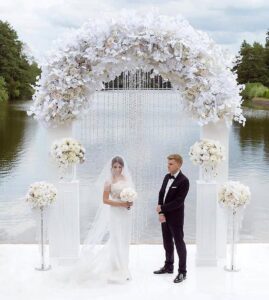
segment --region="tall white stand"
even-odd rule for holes
[[[217,234],[217,216],[216,212],[217,204],[216,200],[217,194],[217,183],[209,183],[202,181],[197,181],[197,194],[196,227],[196,241],[197,247],[196,260],[196,264],[200,266],[213,266],[217,265],[217,244],[216,240]]]
[[[48,181],[53,183],[57,188],[57,198],[55,204],[50,207],[51,211],[49,219],[49,233],[50,261],[53,263],[57,258],[57,261],[68,261],[77,259],[79,255],[80,238],[79,221],[79,181],[73,180],[70,182],[60,182],[61,173],[52,159],[49,154],[52,143],[56,140],[73,136],[72,123],[64,125],[54,128],[43,128],[44,132],[44,157],[43,157]]]
[[[57,196],[57,200],[53,206],[51,210],[49,229],[50,259],[57,259],[61,262],[70,261],[76,260],[79,256],[80,244],[80,235],[79,212],[79,182],[80,181],[76,180],[71,182],[59,182],[57,185],[58,192]]]
[[[219,141],[225,148],[225,160],[218,166],[218,176],[214,179],[215,183],[202,182],[202,172],[200,168],[200,181],[197,181],[197,195],[196,228],[197,254],[196,252],[197,261],[197,265],[216,265],[218,258],[224,259],[226,256],[227,230],[227,217],[224,212],[218,204],[217,194],[218,186],[222,183],[228,180],[229,162],[229,130],[224,121],[218,121],[220,122],[207,124],[201,128],[200,138],[206,138]],[[210,217],[208,213],[209,209],[211,213]],[[211,219],[206,219],[208,215]]]

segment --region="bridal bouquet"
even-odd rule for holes
[[[53,158],[57,163],[60,168],[66,168],[71,165],[73,165],[79,163],[83,163],[85,160],[85,150],[79,142],[72,138],[64,138],[64,139],[54,142],[51,148],[51,154]]]
[[[48,206],[54,202],[55,202],[56,198],[57,191],[53,184],[51,184],[43,181],[41,182],[36,182],[30,185],[30,187],[26,195],[26,199],[25,199],[32,207],[33,208],[42,208]]]
[[[249,187],[244,185],[241,183],[237,181],[230,181],[222,185],[219,191],[219,203],[225,207],[227,207],[233,209],[234,211],[238,208],[244,206],[249,202],[251,193],[250,192]]]
[[[120,194],[120,198],[122,201],[135,202],[133,201],[137,198],[137,194],[135,190],[131,188],[125,188],[125,190],[124,188]]]
[[[207,175],[214,177],[217,175],[216,168],[219,163],[223,160],[224,160],[224,149],[222,145],[217,141],[206,139],[202,139],[201,141],[197,142],[190,148],[189,155],[192,162],[196,165],[201,165],[203,170],[207,173],[212,173]]]

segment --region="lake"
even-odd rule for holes
[[[87,226],[94,216],[101,199],[91,199],[91,189],[106,162],[115,154],[122,154],[127,161],[138,190],[139,196],[137,208],[134,212],[135,223],[134,227],[135,241],[142,243],[161,243],[160,227],[157,220],[155,210],[159,188],[166,171],[166,158],[169,153],[181,153],[185,159],[182,171],[190,178],[191,186],[186,203],[185,238],[188,243],[195,242],[195,231],[196,191],[195,182],[198,177],[198,168],[190,163],[188,156],[189,147],[199,138],[200,128],[183,110],[179,96],[169,91],[141,91],[130,94],[104,92],[96,95],[88,114],[74,124],[73,131],[75,137],[81,141],[87,150],[86,162],[78,167],[78,175],[80,185],[81,235],[85,236]],[[0,103],[0,243],[31,243],[35,241],[35,220],[30,210],[25,204],[23,198],[30,183],[39,180],[49,180],[49,171],[46,165],[49,149],[44,142],[47,130],[25,113],[31,102],[17,102],[15,103]],[[247,120],[245,128],[235,122],[230,131],[230,139],[229,176],[231,180],[239,180],[250,187],[252,194],[251,202],[246,208],[240,234],[241,242],[269,242],[269,139],[269,111],[258,111],[246,109],[245,114]]]

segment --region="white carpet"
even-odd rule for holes
[[[188,279],[182,283],[174,284],[173,280],[176,274],[155,275],[151,273],[163,265],[163,250],[161,245],[131,245],[131,256],[130,269],[132,273],[133,280],[124,285],[108,284],[104,287],[92,286],[75,287],[71,285],[56,281],[54,277],[57,268],[55,266],[51,271],[43,272],[34,271],[34,267],[39,263],[39,253],[36,245],[0,245],[0,300],[9,300],[74,300],[125,299],[192,299],[199,300],[208,299],[221,300],[240,299],[269,300],[269,244],[240,244],[238,248],[241,270],[237,273],[230,273],[223,270],[223,262],[217,267],[195,267],[195,245],[187,245],[188,255]]]

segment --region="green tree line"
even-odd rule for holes
[[[242,95],[246,102],[251,101],[255,97],[265,98],[269,99],[269,29],[266,34],[265,41],[264,45],[255,41],[252,45],[245,40],[243,42],[240,49],[239,54],[236,59],[236,63],[234,69],[238,75],[238,82],[241,84],[245,84],[245,88]]]
[[[34,85],[36,81],[36,77],[40,74],[40,70],[37,63],[29,61],[28,57],[24,52],[24,44],[20,41],[16,32],[11,26],[8,22],[4,22],[0,20],[0,101],[15,100],[26,100],[31,99],[34,91],[33,90],[32,85]]]

